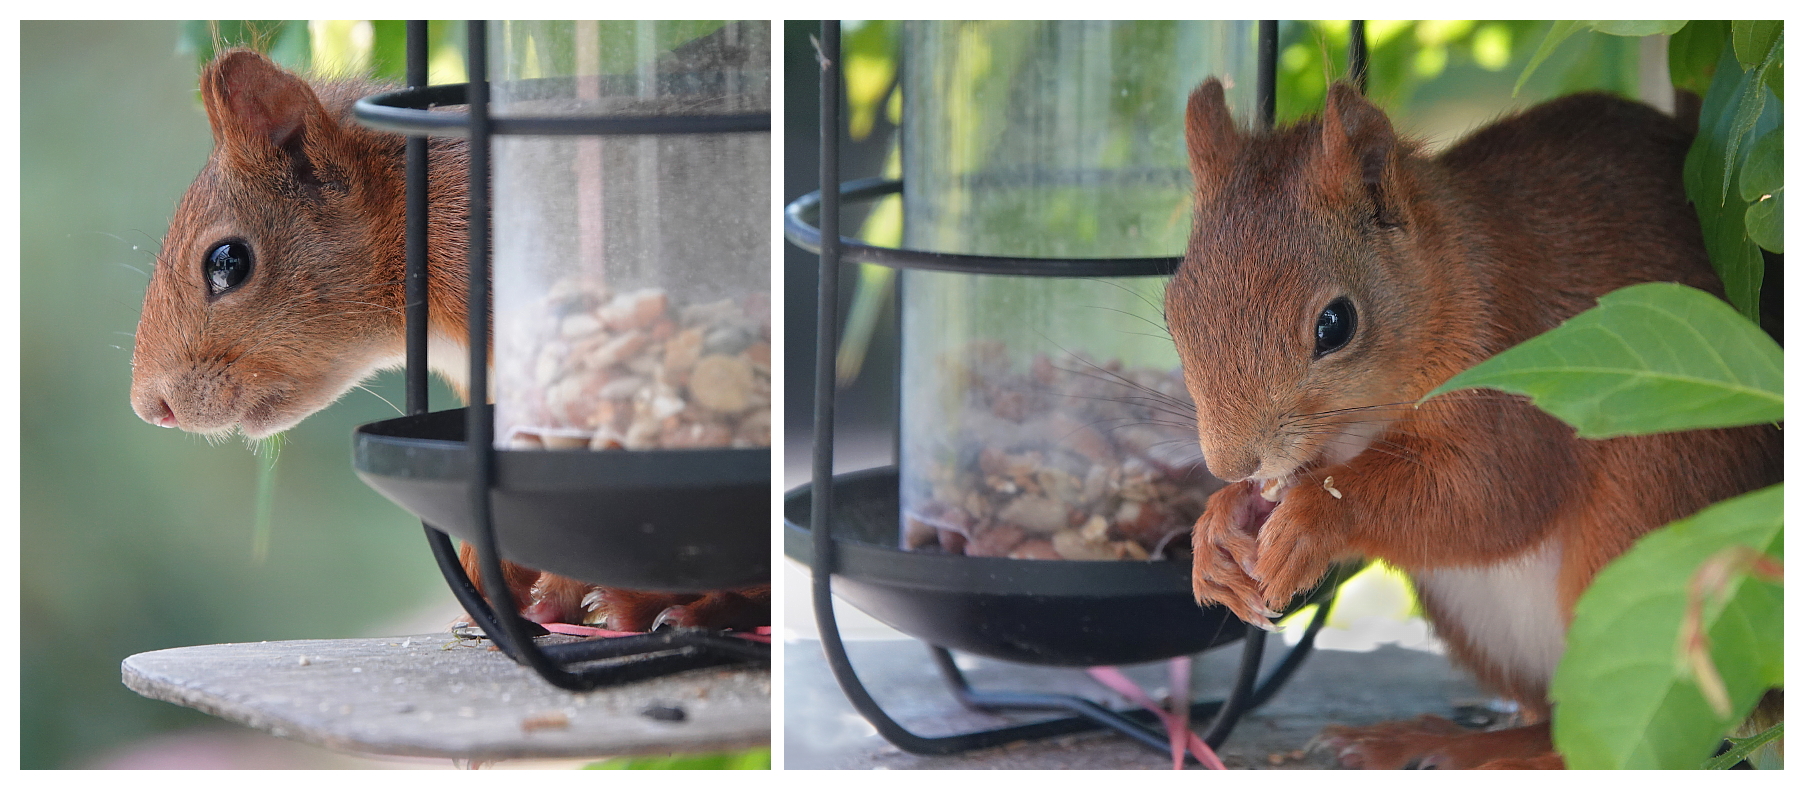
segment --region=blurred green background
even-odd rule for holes
[[[239,760],[252,759],[242,730],[185,708],[142,698],[120,684],[119,661],[137,652],[197,644],[409,633],[441,629],[457,611],[435,569],[418,522],[359,482],[350,468],[350,433],[360,423],[395,416],[403,397],[398,373],[388,373],[290,432],[276,468],[267,558],[252,559],[258,459],[237,439],[217,443],[142,423],[128,406],[130,348],[146,277],[177,200],[203,163],[212,141],[196,90],[198,52],[178,50],[181,22],[24,22],[20,34],[21,249],[20,397],[21,535],[20,765],[26,769],[115,765],[134,748],[204,760],[223,735]],[[257,765],[342,764],[321,751],[298,750],[258,758]],[[453,397],[439,386],[433,403],[448,407]]]

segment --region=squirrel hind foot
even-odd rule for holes
[[[1562,768],[1562,762],[1552,749],[1548,723],[1497,730],[1469,730],[1439,716],[1425,715],[1409,721],[1391,721],[1363,727],[1327,726],[1316,741],[1317,747],[1328,750],[1344,768],[1363,769]]]

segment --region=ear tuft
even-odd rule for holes
[[[1210,78],[1191,93],[1187,106],[1185,132],[1191,169],[1194,179],[1198,202],[1217,193],[1222,188],[1241,146],[1241,138],[1233,122],[1223,94],[1223,86],[1217,78]]]
[[[1397,145],[1392,125],[1384,113],[1369,102],[1350,83],[1338,82],[1331,86],[1321,124],[1321,141],[1323,152],[1322,185],[1331,193],[1343,193],[1348,189],[1359,190],[1373,202],[1378,223],[1391,226],[1397,224],[1399,215],[1392,171]]]

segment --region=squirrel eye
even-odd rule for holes
[[[1315,329],[1316,342],[1314,355],[1316,359],[1333,352],[1344,346],[1355,333],[1357,321],[1356,311],[1350,300],[1344,296],[1330,302],[1318,317]]]
[[[249,276],[252,265],[252,257],[249,245],[241,240],[229,240],[215,245],[204,257],[204,268],[209,294],[216,297],[238,286]]]

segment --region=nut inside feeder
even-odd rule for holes
[[[603,451],[719,447],[767,447],[770,443],[770,319],[768,275],[769,136],[765,133],[682,133],[579,137],[503,136],[494,140],[495,443],[500,448]],[[500,68],[492,85],[494,116],[696,117],[767,112],[771,103],[768,22],[602,21],[498,23],[493,33]]]
[[[1093,560],[1186,559],[1186,536],[1219,481],[1206,474],[1176,353],[1162,323],[1162,276],[1126,276],[1098,261],[1073,261],[1066,271],[1021,273],[1002,262],[966,271],[903,271],[902,280],[901,540],[905,548],[984,557]],[[911,23],[907,25],[904,129],[905,247],[946,253],[1048,259],[1155,258],[1183,249],[1189,228],[1191,182],[1180,120],[1188,92],[1209,74],[1251,85],[1252,42],[1248,23]],[[1249,111],[1249,87],[1227,94]],[[1174,266],[1165,264],[1133,275],[1168,275]]]

